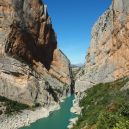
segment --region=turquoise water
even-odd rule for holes
[[[66,99],[65,100],[62,104],[61,102],[61,109],[57,111],[55,111],[51,113],[50,113],[49,117],[45,118],[39,120],[34,123],[33,122],[30,126],[21,128],[22,129],[67,129],[67,127],[69,123],[69,119],[76,117],[77,115],[74,114],[70,112],[70,108],[72,107],[72,101],[74,98],[74,96],[71,96]]]

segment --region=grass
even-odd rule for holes
[[[74,125],[73,129],[129,129],[129,90],[123,91],[119,90],[129,81],[129,79],[124,78],[126,79],[120,79],[116,81],[109,83],[102,84],[102,83],[95,86],[91,88],[86,91],[86,97],[83,98],[80,102],[80,106],[83,107],[82,113],[83,114],[79,116],[79,119],[75,126]],[[119,128],[118,126],[119,124]]]
[[[3,102],[4,103],[3,107],[4,105],[6,107],[5,114],[10,115],[11,115],[15,112],[20,112],[25,109],[29,109],[29,106],[28,105],[19,103],[15,101],[13,101],[4,97],[0,96],[0,102]]]

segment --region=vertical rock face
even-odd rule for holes
[[[41,0],[0,0],[0,96],[4,96],[14,100],[19,101],[26,104],[33,105],[37,103],[42,105],[46,105],[59,100],[59,98],[65,96],[69,89],[71,84],[71,76],[70,63],[66,56],[57,48],[57,42],[55,33],[52,27],[51,19],[47,12],[47,6],[43,4]]]
[[[103,14],[95,24],[92,31],[92,35],[91,44],[87,54],[85,66],[83,70],[79,72],[77,76],[76,86],[76,91],[83,91],[95,84],[102,82],[106,82],[115,80],[129,75],[129,24],[129,0],[112,0],[112,4],[108,10]]]

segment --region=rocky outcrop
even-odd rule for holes
[[[115,80],[129,75],[129,24],[129,0],[113,0],[111,5],[109,9],[103,14],[95,24],[92,30],[91,43],[90,47],[87,54],[85,66],[83,70],[82,70],[78,73],[75,87],[77,92],[79,91],[83,91],[92,86],[98,83],[103,82],[107,82]]]
[[[0,0],[0,96],[4,96],[10,99],[15,100],[19,102],[27,104],[33,106],[31,105],[39,104],[43,106],[52,104],[53,103],[58,102],[61,97],[65,97],[70,88],[71,82],[71,76],[70,63],[66,56],[57,48],[57,42],[55,33],[52,27],[51,19],[48,14],[47,10],[47,6],[40,0]]]

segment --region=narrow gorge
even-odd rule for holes
[[[73,129],[129,129],[129,104],[128,100],[129,96],[129,23],[129,0],[113,0],[110,6],[95,23],[92,29],[91,36],[90,46],[87,51],[85,64],[80,66],[72,65],[70,61],[67,57],[58,47],[57,36],[53,28],[51,18],[48,13],[47,5],[41,0],[0,0],[0,129],[67,129],[65,128]],[[77,50],[76,54],[80,52]],[[70,45],[66,47],[72,47]]]

